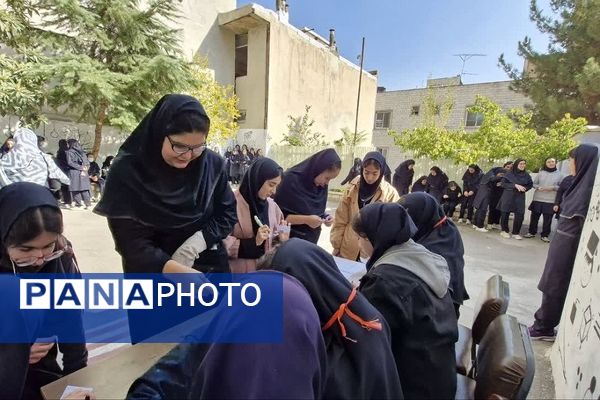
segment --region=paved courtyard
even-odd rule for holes
[[[536,287],[544,266],[548,245],[537,239],[526,239],[519,241],[500,237],[498,230],[483,234],[475,231],[469,226],[463,225],[460,228],[465,248],[465,283],[471,298],[461,310],[461,324],[470,325],[472,320],[472,308],[485,281],[494,274],[501,274],[510,285],[510,304],[508,313],[518,318],[519,321],[528,325],[532,322],[533,314],[540,304],[541,294]],[[114,244],[105,219],[89,211],[75,210],[65,210],[64,214],[65,224],[65,234],[72,243],[82,272],[121,272],[121,259],[114,249]],[[536,377],[529,398],[554,398],[552,379],[548,356],[551,346],[543,342],[534,342],[536,354]],[[324,228],[319,245],[331,252],[328,228]],[[328,212],[335,213],[335,204],[330,204]]]

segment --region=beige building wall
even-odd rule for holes
[[[181,14],[174,27],[181,30],[181,48],[185,57],[190,59],[197,53],[207,57],[209,62],[209,67],[214,71],[216,80],[220,83],[226,85],[234,85],[234,35],[229,31],[220,28],[218,21],[218,14],[236,9],[236,0],[182,0],[179,7]]]
[[[239,109],[246,111],[246,119],[239,123],[241,129],[266,129],[265,113],[266,105],[266,94],[267,88],[266,84],[267,74],[267,37],[268,31],[266,26],[259,26],[248,31],[248,56],[247,75],[235,79],[235,89],[239,99]]]
[[[341,137],[341,129],[345,127],[354,130],[359,74],[359,67],[352,64],[305,34],[287,24],[271,24],[270,42],[268,130],[272,143],[280,143],[287,130],[288,115],[299,116],[304,114],[306,105],[311,105],[310,116],[316,121],[312,129],[323,133],[329,143]],[[372,132],[377,84],[377,78],[367,72],[363,72],[358,129]]]
[[[313,130],[323,133],[330,144],[341,137],[341,128],[354,129],[359,75],[359,67],[341,57],[328,46],[289,24],[286,18],[255,3],[218,16],[222,27],[236,34],[248,33],[248,67],[246,76],[236,78],[236,92],[240,98],[239,109],[245,111],[246,119],[241,122],[237,142],[250,143],[256,147],[267,148],[272,145],[279,144],[287,131],[288,115],[299,116],[304,114],[306,104],[311,106],[310,117],[315,120]],[[363,70],[358,129],[372,133],[377,83],[377,77]],[[369,138],[363,145],[369,145]]]

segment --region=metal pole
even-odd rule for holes
[[[361,92],[361,88],[363,68],[364,55],[365,45],[365,39],[363,36],[362,41],[360,60],[360,70],[358,88],[357,102],[356,111],[355,126],[354,133],[354,137],[352,145],[352,159],[354,159],[354,150],[357,138],[358,121],[359,115],[360,98]]]

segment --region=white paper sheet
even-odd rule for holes
[[[354,287],[357,287],[362,276],[366,274],[366,268],[365,264],[353,261],[338,257],[334,257],[337,267],[347,280],[351,282]]]

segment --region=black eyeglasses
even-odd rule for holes
[[[190,151],[191,151],[193,155],[197,156],[202,154],[208,145],[204,144],[192,147],[182,144],[174,142],[168,135],[167,138],[168,139],[174,152],[179,155],[182,155]]]

